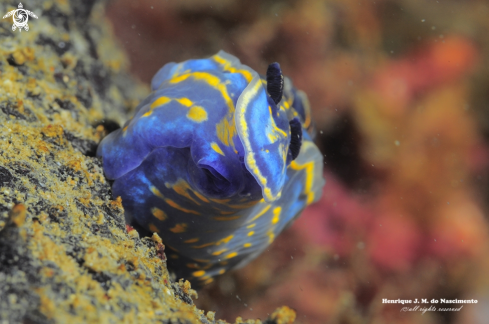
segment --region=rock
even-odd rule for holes
[[[134,322],[183,323],[225,323],[196,308],[191,298],[197,295],[186,282],[172,282],[166,267],[163,243],[159,237],[142,238],[125,225],[121,200],[112,200],[110,185],[104,177],[100,159],[95,156],[96,147],[103,137],[126,118],[127,114],[148,91],[147,87],[136,82],[127,72],[127,59],[117,45],[105,18],[103,1],[45,1],[28,3],[24,8],[36,14],[40,19],[29,19],[29,31],[12,31],[12,18],[0,22],[0,154],[0,323],[130,323]],[[293,323],[293,316],[279,316],[277,312],[265,323]],[[6,1],[0,1],[0,12],[5,13],[15,9]],[[249,323],[262,323],[250,319]]]

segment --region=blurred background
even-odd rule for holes
[[[489,238],[488,234],[489,182],[489,2],[485,0],[289,0],[279,1],[265,0],[207,1],[115,0],[110,3],[107,14],[121,43],[129,54],[133,73],[147,84],[158,69],[168,62],[209,56],[222,49],[240,58],[242,62],[263,74],[270,62],[278,61],[297,87],[308,93],[318,134],[317,143],[325,156],[324,174],[327,181],[321,201],[307,209],[299,220],[276,240],[269,250],[245,268],[226,275],[199,292],[198,307],[217,312],[216,317],[232,321],[238,316],[245,318],[265,318],[276,306],[287,305],[297,310],[299,323],[489,323]],[[477,299],[479,304],[466,304],[459,312],[401,312],[401,305],[382,304],[382,298],[392,299],[439,298]]]

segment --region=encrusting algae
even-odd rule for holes
[[[44,1],[23,4],[40,18],[31,23],[29,32],[12,32],[12,20],[5,19],[0,22],[0,53],[2,60],[0,67],[0,266],[0,322],[65,323],[85,322],[96,323],[225,323],[214,319],[214,312],[205,313],[193,305],[192,297],[198,297],[187,282],[172,282],[166,268],[164,246],[160,237],[140,238],[136,231],[125,225],[121,200],[111,200],[110,186],[104,177],[100,159],[95,157],[96,145],[110,129],[110,123],[104,122],[105,118],[120,122],[139,100],[147,94],[147,89],[127,76],[126,59],[115,44],[103,14],[103,3],[72,1]],[[292,323],[296,313],[284,306],[263,323]],[[13,9],[11,2],[1,1],[0,12],[7,12]],[[259,319],[244,321],[238,318],[237,323],[262,323]]]

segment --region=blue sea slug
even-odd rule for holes
[[[308,131],[312,130],[309,105],[304,93],[294,88],[290,80],[283,76],[278,63],[270,64],[265,78],[231,55],[222,51],[209,58],[167,64],[157,72],[151,83],[152,93],[138,105],[134,117],[121,128],[105,137],[98,148],[97,155],[103,157],[104,173],[113,181],[113,197],[121,196],[127,219],[133,220],[149,231],[159,233],[169,250],[169,263],[179,276],[200,284],[210,283],[215,276],[244,265],[259,255],[304,208],[320,198],[324,180],[322,176],[323,160]]]

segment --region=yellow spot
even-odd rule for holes
[[[195,263],[187,263],[187,264],[186,266],[191,269],[199,269],[200,267]]]
[[[172,200],[168,199],[164,199],[167,204],[176,209],[180,210],[184,212],[193,214],[198,215],[200,215],[200,213],[196,211],[187,209],[179,205],[175,202]]]
[[[162,210],[156,207],[151,209],[152,213],[158,220],[163,221],[167,219],[167,217],[166,213]]]
[[[129,125],[128,125],[123,128],[123,132],[126,132],[128,128]]]
[[[206,110],[203,108],[199,106],[192,106],[189,110],[186,116],[191,120],[198,123],[205,121],[208,119]]]
[[[222,268],[220,271],[219,269],[219,274],[224,274],[225,272],[224,268],[223,270]]]
[[[227,216],[219,217],[213,217],[213,220],[222,221],[229,221],[238,219],[242,216],[236,215],[238,216],[225,217]]]
[[[267,206],[253,217],[249,222],[253,222],[254,221],[260,217],[268,211],[271,207],[271,205],[267,205]]]
[[[161,96],[163,97],[160,97],[154,101],[153,102],[150,107],[151,110],[155,108],[156,107],[163,105],[171,101],[171,99],[167,97]]]
[[[162,199],[164,199],[164,196],[163,195],[156,187],[152,186],[151,185],[150,190],[151,190],[153,194]]]
[[[274,224],[278,223],[280,219],[281,207],[275,207],[273,211],[273,215],[274,215],[272,220],[272,224]]]
[[[170,229],[171,232],[176,233],[181,233],[186,232],[188,225],[185,223],[178,223],[180,224],[176,224],[173,228]]]
[[[226,249],[221,249],[223,250],[216,251],[211,254],[215,256],[216,256],[220,255],[228,250]]]
[[[175,254],[171,254],[173,255],[170,255],[170,258],[174,259],[178,259],[179,257],[179,256]]]
[[[227,237],[220,240],[216,242],[216,245],[225,244],[227,244],[234,236],[235,235],[231,235]]]
[[[252,228],[256,226],[256,224],[254,223],[249,225],[248,224],[247,228]]]
[[[200,271],[196,271],[192,273],[194,277],[200,277],[204,276],[206,272],[203,270],[198,270]]]
[[[224,156],[225,155],[223,151],[221,149],[217,143],[213,142],[211,144],[211,148],[216,152],[219,154]]]
[[[248,234],[248,236],[250,236],[254,235],[255,232],[254,231],[250,231]]]
[[[239,254],[236,252],[232,252],[225,256],[226,259],[229,259],[237,256]]]
[[[184,243],[195,243],[199,241],[199,238],[194,238],[186,240],[185,239]]]
[[[253,246],[252,245],[252,243],[246,243],[242,246],[246,248]]]
[[[148,227],[151,232],[155,232],[158,233],[161,231],[152,223],[151,222],[148,226]]]
[[[222,265],[227,265],[228,263],[228,261],[220,261],[219,264]]]

